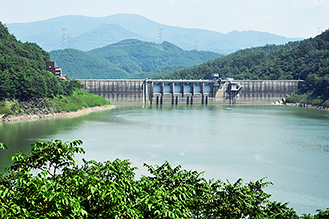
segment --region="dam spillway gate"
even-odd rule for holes
[[[84,87],[85,92],[96,94],[108,100],[113,104],[200,104],[215,104],[244,103],[271,103],[281,100],[296,91],[297,91],[302,82],[299,80],[214,80],[162,80],[146,79],[142,80],[132,79],[79,79]]]

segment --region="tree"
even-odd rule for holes
[[[31,153],[28,155],[18,152],[12,157],[13,164],[6,169],[6,174],[0,174],[0,218],[7,218],[234,218],[299,218],[294,210],[285,203],[274,202],[269,200],[270,195],[264,192],[263,188],[271,184],[263,179],[243,184],[241,178],[234,183],[211,180],[207,180],[202,177],[202,172],[184,170],[180,165],[173,167],[167,162],[159,166],[145,165],[149,172],[148,176],[143,176],[139,179],[135,179],[135,169],[128,160],[119,160],[100,162],[84,160],[80,166],[74,158],[75,153],[85,153],[84,149],[78,146],[83,142],[79,140],[65,143],[59,140],[52,140],[45,142],[36,142],[31,145]],[[329,210],[323,211],[319,210],[317,216],[304,215],[300,218],[327,218]],[[0,149],[7,149],[6,144],[0,143]]]

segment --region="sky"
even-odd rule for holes
[[[103,17],[123,13],[137,14],[159,23],[172,26],[203,29],[216,31],[222,33],[227,33],[233,31],[246,31],[250,30],[273,33],[277,35],[295,38],[306,38],[313,37],[325,30],[329,28],[329,0],[57,0],[53,1],[47,0],[1,0],[0,15],[0,21],[3,23],[23,23],[49,19],[55,17],[66,15],[81,15],[93,17]]]

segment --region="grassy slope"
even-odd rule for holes
[[[92,94],[86,92],[81,89],[82,90],[76,90],[72,96],[62,96],[56,97],[52,99],[48,99],[54,106],[57,112],[64,111],[68,111],[66,112],[72,111],[76,111],[80,109],[91,107],[101,106],[110,105],[110,102],[99,96]]]
[[[92,94],[86,92],[82,90],[75,90],[72,96],[57,96],[53,98],[42,99],[38,99],[27,101],[8,100],[4,101],[0,101],[0,115],[24,115],[22,114],[33,115],[46,114],[62,112],[76,111],[81,109],[90,107],[110,105],[110,102],[99,96]]]

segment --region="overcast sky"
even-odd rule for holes
[[[224,33],[236,30],[241,31],[252,30],[266,32],[288,37],[300,37],[304,38],[313,37],[322,31],[329,28],[329,0],[55,0],[51,1],[47,0],[1,0],[0,15],[0,22],[5,23],[29,22],[47,19],[64,15],[82,15],[94,17],[102,17],[122,13],[138,14],[159,23],[174,26],[212,30]]]

